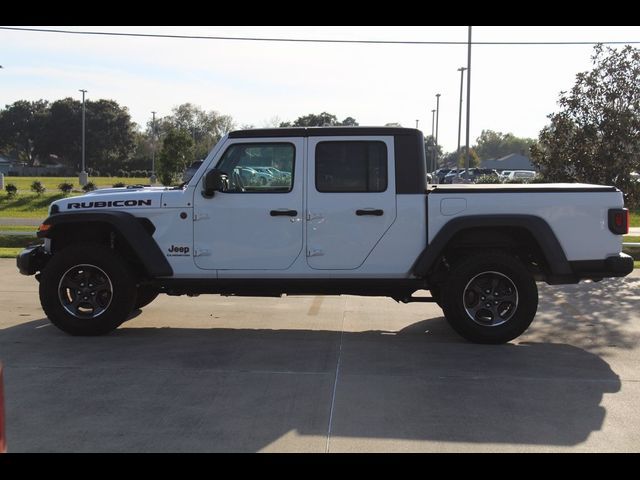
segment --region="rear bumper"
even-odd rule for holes
[[[46,264],[51,256],[45,252],[44,247],[40,245],[27,247],[17,255],[16,261],[19,272],[24,275],[32,275],[41,270]]]
[[[610,256],[603,260],[598,260],[578,261],[570,262],[570,266],[575,273],[578,279],[598,279],[610,277],[624,277],[633,271],[634,267],[634,261],[632,257],[624,253],[621,253],[615,256]]]

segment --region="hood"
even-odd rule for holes
[[[49,208],[49,214],[56,209],[58,213],[69,212],[75,212],[91,210],[126,210],[150,208],[159,208],[161,205],[161,197],[163,192],[167,190],[165,187],[151,187],[131,188],[123,187],[121,188],[113,188],[101,189],[79,196],[61,199],[52,203]]]

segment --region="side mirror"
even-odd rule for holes
[[[228,177],[226,173],[218,169],[214,169],[209,171],[206,175],[204,179],[203,185],[202,196],[206,198],[212,198],[216,191],[224,192],[227,191],[229,186]]]

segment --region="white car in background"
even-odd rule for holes
[[[526,170],[512,170],[510,171],[503,171],[501,175],[501,179],[503,182],[511,180],[530,180],[536,177],[537,175],[536,171]]]

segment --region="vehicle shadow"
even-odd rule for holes
[[[637,329],[633,329],[631,324],[640,308],[640,276],[632,276],[624,279],[606,279],[600,282],[590,282],[559,287],[539,284],[540,302],[537,315],[530,329],[523,338],[534,338],[538,341],[553,342],[564,342],[587,348],[592,352],[603,352],[605,348],[613,347],[629,349],[635,347],[640,341]]]
[[[415,323],[396,332],[382,331],[349,332],[294,329],[281,330],[230,328],[136,328],[135,321],[105,337],[72,338],[47,325],[47,318],[0,330],[0,350],[5,369],[9,451],[257,451],[262,450],[325,451],[330,428],[329,450],[355,449],[344,444],[352,439],[417,441],[415,449],[436,449],[436,442],[469,442],[491,449],[491,444],[515,444],[573,446],[585,441],[591,433],[602,428],[606,410],[601,404],[604,394],[620,391],[620,378],[600,356],[570,344],[543,342],[490,346],[469,344],[452,333],[441,316]]]

